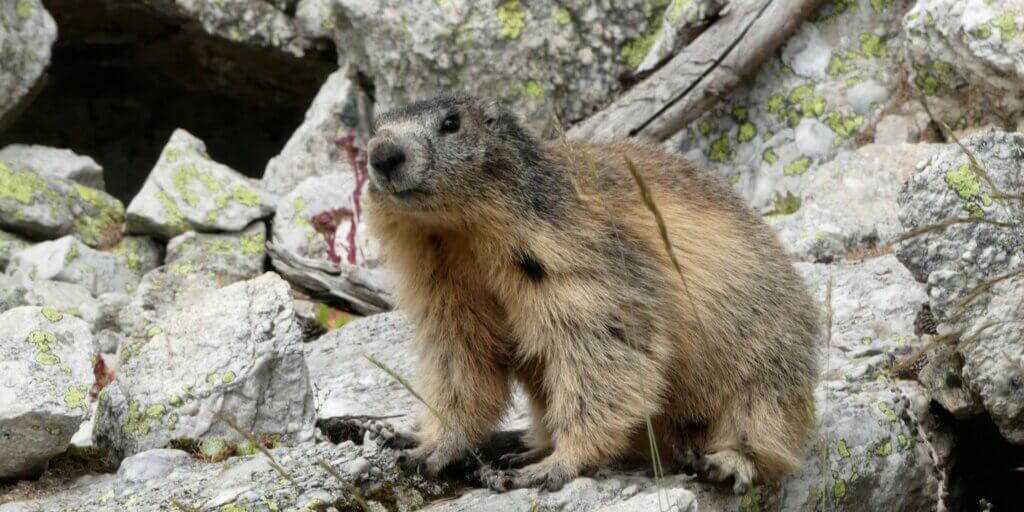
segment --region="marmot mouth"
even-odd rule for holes
[[[402,202],[406,202],[418,197],[428,195],[428,192],[419,188],[414,188],[402,190],[398,190],[393,185],[389,187],[389,196],[394,199]]]

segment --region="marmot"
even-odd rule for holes
[[[677,157],[638,142],[539,141],[524,128],[510,110],[495,102],[457,94],[412,104],[379,115],[368,148],[370,182],[367,220],[395,277],[398,305],[415,321],[418,391],[429,405],[422,414],[418,446],[405,459],[431,475],[466,455],[488,437],[508,407],[514,381],[528,394],[532,426],[526,438],[529,451],[508,457],[519,464],[534,463],[513,473],[512,486],[558,488],[582,471],[620,459],[650,456],[647,421],[651,420],[662,458],[675,454],[697,455],[697,473],[713,481],[732,481],[734,492],[745,493],[752,484],[775,481],[801,463],[804,443],[814,422],[812,390],[817,373],[818,310],[773,231],[721,180]],[[628,157],[639,170],[664,221],[681,273],[673,264],[655,218],[625,162]]]

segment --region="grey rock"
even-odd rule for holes
[[[875,133],[874,140],[875,144],[894,144],[913,143],[918,141],[922,132],[930,122],[925,112],[918,112],[914,114],[902,115],[893,114],[882,117],[875,126]]]
[[[262,222],[256,222],[240,232],[227,234],[208,234],[191,231],[171,239],[167,247],[166,264],[181,269],[190,269],[211,272],[226,280],[235,281],[253,278],[263,273],[266,256],[266,225]]]
[[[349,174],[355,172],[350,168],[344,152],[338,149],[335,142],[340,138],[355,132],[358,124],[356,96],[351,83],[346,76],[347,70],[342,69],[331,74],[323,85],[307,111],[303,122],[290,138],[280,153],[269,161],[262,179],[262,184],[268,191],[281,196],[289,193],[307,178],[338,173]]]
[[[667,2],[632,0],[600,4],[582,4],[547,1],[490,0],[486,2],[447,0],[440,6],[433,0],[301,0],[295,16],[307,34],[329,36],[344,53],[348,64],[373,79],[377,108],[389,108],[445,90],[453,90],[505,99],[533,125],[548,125],[553,114],[566,121],[581,119],[609,100],[620,87],[617,76],[639,67],[655,40]]]
[[[672,0],[664,9],[660,28],[652,37],[656,38],[637,70],[644,71],[653,69],[661,62],[677,53],[696,38],[703,30],[723,9],[730,0]],[[656,8],[656,4],[652,4],[652,8]]]
[[[4,2],[0,7],[0,88],[0,120],[23,100],[44,73],[50,62],[51,48],[57,37],[57,27],[52,17],[46,10],[40,0],[23,0],[15,2]]]
[[[967,419],[984,412],[985,408],[977,394],[970,389],[963,380],[962,371],[963,362],[962,357],[946,345],[941,345],[928,354],[928,359],[918,374],[918,379],[928,392],[929,396],[957,418],[962,419]]]
[[[414,362],[409,345],[413,329],[403,313],[394,312],[375,315],[353,321],[311,343],[304,345],[305,356],[316,395],[317,415],[320,419],[350,415],[396,416],[388,421],[401,430],[411,430],[416,420],[414,412],[418,410],[418,401],[384,371],[375,366],[366,356],[375,358],[394,371],[408,379],[412,379]]]
[[[117,473],[119,479],[127,483],[144,482],[152,480],[166,478],[179,467],[187,467],[191,462],[192,457],[186,452],[174,449],[153,449],[133,455],[124,459],[119,466]]]
[[[282,6],[264,0],[218,1],[192,0],[174,0],[181,13],[199,21],[206,32],[234,41],[258,45],[277,49],[301,57],[311,45],[294,19],[286,14]]]
[[[161,327],[168,318],[181,308],[193,303],[207,293],[235,282],[223,276],[218,276],[215,271],[198,268],[188,264],[165,265],[152,270],[144,276],[127,304],[117,313],[114,321],[115,329],[123,334],[144,339],[152,329]]]
[[[99,304],[87,288],[78,284],[46,280],[24,281],[26,291],[24,298],[26,304],[43,307],[49,307],[57,310],[64,314],[74,316],[86,321],[93,329],[100,315]]]
[[[17,252],[30,246],[31,242],[15,234],[0,230],[0,272],[4,271],[9,262],[12,255]]]
[[[40,175],[55,176],[73,181],[97,190],[104,190],[103,168],[88,156],[81,156],[68,149],[63,149],[37,145],[13,144],[0,149],[0,160],[21,163]]]
[[[57,240],[37,244],[14,255],[7,269],[8,274],[26,276],[31,279],[35,279],[60,281],[82,285],[95,296],[108,292],[131,291],[139,281],[139,277],[118,260],[113,253],[94,250],[73,237],[66,236]]]
[[[357,179],[354,173],[333,173],[328,175],[310,178],[304,181],[278,203],[278,208],[272,228],[272,240],[278,253],[287,253],[297,259],[331,263],[326,238],[314,228],[311,219],[318,214],[341,208],[349,212],[356,212]],[[379,259],[377,242],[369,235],[364,216],[346,216],[339,221],[334,237],[334,253],[338,259],[338,265],[349,265],[376,266]],[[356,243],[353,248],[349,241],[350,237]],[[359,197],[364,193],[360,188]]]
[[[958,334],[963,360],[963,377],[969,389],[978,395],[1002,433],[1011,442],[1024,444],[1024,410],[1020,383],[1024,377],[1024,350],[1019,342],[1024,333],[1021,323],[1024,318],[1020,297],[1024,297],[1024,230],[1021,226],[1024,207],[1018,199],[999,199],[993,186],[1003,193],[1018,194],[1024,189],[1024,176],[1020,171],[1024,156],[1024,134],[990,132],[968,136],[962,141],[966,148],[983,166],[988,181],[974,172],[969,156],[957,146],[952,146],[933,156],[926,166],[908,180],[899,194],[900,219],[905,231],[926,230],[897,246],[897,256],[918,280],[926,284],[933,312],[940,323],[940,331]],[[942,229],[925,229],[938,224]]]
[[[44,495],[35,500],[0,505],[0,512],[38,512],[58,510],[92,511],[127,510],[153,511],[166,509],[172,502],[206,511],[240,509],[253,512],[296,511],[332,506],[344,510],[358,507],[347,490],[317,462],[323,460],[339,472],[346,465],[361,459],[369,462],[373,471],[348,482],[360,487],[374,511],[389,510],[385,505],[401,510],[419,510],[429,500],[453,493],[452,488],[394,470],[396,453],[369,441],[360,446],[349,442],[336,445],[326,443],[274,449],[270,452],[294,481],[289,481],[276,472],[262,454],[234,457],[222,462],[211,463],[196,461],[176,450],[150,450],[124,460],[119,474],[82,477],[66,489]],[[372,492],[379,487],[389,489],[385,494]],[[378,475],[370,480],[369,473]]]
[[[164,250],[162,246],[150,238],[141,236],[125,236],[113,247],[108,249],[122,265],[134,273],[140,278],[147,272],[161,265],[164,257]]]
[[[1020,57],[1024,34],[1021,30],[1022,19],[1018,3],[1013,0],[919,0],[904,18],[905,47],[913,72],[912,81],[919,90],[930,97],[934,114],[951,126],[962,126],[962,122],[977,125],[989,123],[1004,124],[1003,119],[1014,119],[1024,108],[1024,62]]]
[[[902,19],[906,6],[897,2],[861,0],[839,2],[823,2],[776,54],[768,58],[753,77],[665,143],[666,148],[684,155],[729,182],[758,211],[770,211],[777,194],[801,196],[807,180],[842,150],[857,148],[858,137],[868,133],[882,113],[898,100],[887,92],[895,90],[900,82],[902,65],[898,57],[902,42]]]
[[[826,309],[825,318],[831,310],[831,336],[820,362],[823,378],[830,380],[865,381],[888,378],[888,369],[896,356],[908,354],[922,343],[914,333],[914,323],[917,313],[929,300],[924,287],[891,255],[855,263],[849,262],[833,265],[798,263],[796,268],[808,284],[813,296]],[[831,301],[827,292],[831,285]]]
[[[100,393],[95,432],[97,444],[123,457],[153,448],[165,447],[173,439],[204,439],[219,438],[241,441],[240,435],[214,416],[223,413],[249,432],[280,435],[283,442],[291,444],[311,440],[313,433],[314,407],[307,367],[302,355],[301,338],[295,319],[288,285],[274,274],[268,273],[255,279],[237,283],[207,294],[177,312],[147,340],[128,347],[130,357],[122,365],[115,380]]]
[[[801,260],[828,261],[841,258],[852,250],[884,245],[891,242],[903,233],[897,214],[896,196],[902,183],[912,174],[919,164],[943,146],[927,144],[876,145],[871,144],[854,151],[841,152],[833,161],[819,167],[805,179],[799,197],[799,210],[789,215],[774,215],[767,218],[789,251]],[[775,201],[784,200],[781,194]]]
[[[0,390],[0,430],[0,451],[5,455],[0,461],[0,478],[33,477],[43,470],[51,457],[64,451],[78,427],[89,416],[89,388],[93,383],[91,357],[92,341],[88,325],[84,321],[61,313],[51,308],[19,307],[0,314]]]
[[[390,310],[394,303],[389,273],[379,266],[379,247],[369,234],[363,215],[347,215],[347,212],[361,213],[358,203],[361,189],[354,173],[335,173],[306,179],[279,202],[268,249],[273,266],[289,281],[315,294],[324,295],[347,302],[351,310],[363,314],[371,314]],[[340,209],[346,210],[346,215],[339,219],[333,238],[333,253],[329,250],[327,238],[312,225],[312,218],[317,215]]]
[[[184,130],[178,129],[172,135],[142,188],[126,209],[127,223],[130,231],[166,239],[190,231],[240,231],[255,220],[269,216],[277,199],[264,190],[257,181],[247,178],[236,171],[211,159],[207,153],[203,142]]]
[[[39,174],[23,164],[0,159],[0,226],[21,234],[36,238],[54,238],[70,234],[75,236],[91,247],[109,246],[120,238],[124,219],[124,207],[120,201],[106,193],[57,176],[47,176]]]

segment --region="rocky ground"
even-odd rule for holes
[[[296,510],[590,511],[707,510],[1020,510],[1024,444],[1024,135],[1017,123],[1024,106],[1024,6],[1012,0],[832,0],[823,3],[741,86],[663,143],[725,179],[775,228],[823,310],[822,376],[815,393],[817,425],[801,469],[777,485],[760,486],[741,497],[680,472],[655,481],[645,467],[607,467],[577,479],[558,492],[486,490],[471,464],[433,482],[395,468],[418,402],[388,371],[411,378],[410,325],[395,305],[361,209],[369,113],[449,88],[502,97],[541,135],[592,115],[732,9],[740,0],[535,1],[145,0],[131,2],[0,0],[0,401],[0,511],[213,510],[225,512]],[[83,108],[94,96],[82,94],[67,109],[69,55],[115,55],[98,47],[117,44],[147,48],[112,66],[151,65],[192,86],[179,94],[221,90],[228,105],[252,105],[250,121],[225,113],[222,131],[215,116],[163,108],[161,93],[121,104],[99,93],[97,105],[134,105],[112,125],[116,146],[99,137],[112,115]],[[261,126],[298,100],[306,115],[268,152]],[[150,124],[171,127],[157,139],[123,118],[149,115]],[[527,424],[519,403],[502,426],[511,433]],[[482,450],[485,463],[516,437],[505,434]],[[242,139],[259,142],[252,155],[269,155],[254,173]],[[315,76],[323,84],[315,96],[295,82]],[[63,114],[88,136],[52,123]],[[101,25],[104,37],[86,38],[91,22]]]

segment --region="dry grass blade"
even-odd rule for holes
[[[926,96],[923,94],[920,96],[921,104],[929,118],[938,125],[946,136],[954,141],[954,142],[967,157],[971,164],[972,171],[986,182],[997,195],[1002,195],[1001,191],[989,176],[974,153],[964,145],[961,141],[944,121],[935,117],[930,109]]]
[[[265,456],[270,464],[278,473],[292,484],[296,483],[291,474],[282,466],[277,462],[263,444],[259,442],[255,435],[242,428],[230,418],[218,411],[213,415],[225,423],[234,430],[243,436]]]
[[[930,352],[936,347],[940,345],[952,342],[960,338],[964,331],[961,329],[955,331],[934,337],[926,344],[909,355],[895,362],[889,369],[889,373],[895,377],[900,378],[904,378],[910,375],[910,370]]]
[[[201,512],[201,510],[197,507],[188,506],[181,503],[176,500],[171,499],[169,502],[174,509],[175,510],[183,512]]]
[[[445,418],[418,393],[414,389],[409,381],[379,360],[369,354],[363,353],[363,357],[365,358],[375,366],[386,373],[397,382],[418,401],[426,407],[446,428],[450,428],[450,425]]]
[[[637,167],[629,158],[625,157],[625,163],[638,185],[642,200],[655,219],[661,239],[672,264],[679,276],[684,290],[693,309],[695,318],[702,333],[707,333],[697,309],[683,272],[668,234],[667,226],[646,182]]]
[[[344,479],[342,475],[325,460],[322,458],[318,460],[318,464],[340,483],[343,489],[350,493],[353,499],[360,508],[366,512],[372,512],[372,510],[363,497],[359,488]]]
[[[904,234],[885,245],[889,249],[901,243],[930,232],[939,231],[955,225],[966,224],[987,224],[1002,228],[1016,228],[1019,224],[995,221],[983,218],[967,217],[969,218],[957,218],[949,219],[936,223],[920,227]]]
[[[451,425],[444,416],[425,400],[413,387],[409,381],[390,368],[381,361],[363,352],[363,357],[367,359],[370,363],[386,373],[395,380],[418,401],[426,407],[434,417],[438,419],[445,428],[452,429]],[[474,448],[469,451],[474,458],[483,468],[486,464]]]
[[[997,276],[980,284],[969,292],[957,305],[952,315],[953,319],[959,316],[968,305],[979,297],[983,293],[998,283],[1016,276],[1024,274],[1024,269],[1018,269],[1018,270]]]

